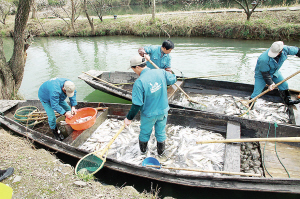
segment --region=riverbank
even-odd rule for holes
[[[262,9],[252,14],[250,21],[246,21],[246,14],[237,10],[229,10],[222,12],[209,12],[205,11],[201,12],[159,13],[158,13],[154,22],[151,15],[135,15],[117,16],[117,20],[111,17],[104,17],[102,23],[97,17],[93,17],[95,32],[95,36],[116,35],[132,35],[144,37],[174,37],[178,36],[185,37],[213,37],[237,39],[272,40],[289,40],[300,41],[300,10],[296,9],[281,9],[275,11],[271,11],[267,9]],[[78,36],[80,37],[91,36],[91,28],[87,19],[83,17],[75,21],[75,31],[71,28],[69,24],[58,18],[36,19],[29,19],[27,26],[27,30],[34,36]],[[6,25],[1,25],[1,34],[4,36],[12,36],[14,25],[14,16],[9,16]]]
[[[66,198],[70,199],[77,198],[85,198],[89,199],[94,198],[137,198],[159,198],[154,191],[153,194],[149,193],[139,193],[133,186],[115,187],[111,185],[105,186],[100,183],[93,180],[86,182],[78,178],[74,173],[74,169],[71,165],[62,163],[55,155],[44,149],[36,149],[34,145],[28,139],[15,136],[0,128],[0,160],[1,158],[0,169],[6,169],[10,167],[14,167],[14,171],[13,175],[3,180],[2,183],[6,184],[13,189],[13,198]],[[164,197],[169,199],[172,197]]]

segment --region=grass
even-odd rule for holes
[[[198,13],[196,12],[187,14],[167,15],[156,15],[154,22],[151,15],[127,16],[119,16],[116,20],[104,16],[103,23],[96,17],[94,17],[95,34],[98,36],[113,35],[132,35],[144,37],[158,36],[175,37],[173,36],[192,37],[216,37],[238,39],[275,40],[300,40],[300,11],[265,11],[261,12],[256,12],[252,14],[250,21],[246,21],[246,14],[230,12],[226,13]],[[49,36],[72,36],[83,37],[92,36],[87,19],[83,17],[75,22],[75,32],[63,21],[59,19],[44,19],[40,20]],[[29,19],[27,29],[33,36],[47,36],[36,19]],[[13,16],[10,16],[6,25],[0,25],[1,29],[1,34],[7,36],[11,36],[14,21]]]

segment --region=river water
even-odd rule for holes
[[[84,71],[93,70],[116,71],[128,71],[129,61],[132,56],[137,55],[137,49],[142,46],[151,45],[161,45],[166,38],[152,37],[145,38],[130,36],[107,36],[105,37],[73,38],[61,37],[35,38],[27,52],[28,53],[23,81],[19,92],[26,99],[38,99],[38,90],[40,85],[51,78],[56,77],[65,77],[70,79],[75,82],[78,101],[101,102],[129,103],[131,102],[95,90],[77,77]],[[177,75],[182,75],[188,77],[229,74],[235,74],[230,76],[216,77],[212,79],[254,84],[254,70],[257,59],[260,54],[270,47],[273,41],[257,41],[211,38],[187,38],[175,37],[170,39],[175,43],[175,49],[171,52],[172,60],[172,68]],[[160,188],[159,196],[163,197],[168,196],[179,198],[250,198],[256,197],[289,198],[297,198],[297,196],[289,194],[282,194],[260,193],[249,192],[190,188],[182,186],[171,185],[167,183],[162,183],[151,180],[147,180],[108,170],[104,168],[95,176],[103,183],[119,186],[126,185],[131,185],[141,192],[145,190],[149,192],[151,185],[153,189]],[[284,64],[281,71],[285,78],[300,69],[300,59],[295,56],[290,56]],[[7,60],[11,57],[13,44],[12,38],[3,38],[4,45],[4,49]],[[288,81],[290,88],[300,90],[300,79],[298,75]],[[285,42],[286,45],[300,46],[300,42]],[[76,160],[73,160],[71,164],[76,165]],[[65,159],[61,157],[65,161],[70,161]]]

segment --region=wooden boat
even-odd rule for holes
[[[131,101],[132,97],[131,93],[132,91],[133,83],[138,77],[138,75],[132,72],[122,72],[118,71],[112,72],[91,70],[82,74],[78,78],[83,80],[89,85],[95,89],[99,90],[117,97]],[[197,78],[186,79],[182,80],[183,78],[177,77],[181,79],[177,81],[177,84],[191,97],[199,95],[231,95],[236,97],[249,98],[253,91],[253,85],[247,84],[224,81],[220,81],[207,79]],[[169,103],[170,107],[176,108],[180,108],[192,110],[198,110],[197,106],[190,106],[182,105],[175,102],[180,101],[183,95],[176,86],[173,85],[168,88],[168,95]],[[300,125],[300,104],[288,106],[289,123],[293,124]],[[274,90],[262,96],[261,99],[272,102],[283,102],[279,95],[278,91]],[[294,99],[296,98],[300,91],[290,90]]]
[[[187,186],[196,187],[202,187],[219,189],[240,190],[267,192],[290,193],[300,194],[300,178],[286,178],[250,177],[246,177],[226,175],[215,176],[178,174],[127,163],[119,161],[115,159],[108,158],[104,166],[112,170],[150,179]],[[15,111],[24,106],[34,106],[43,112],[43,108],[39,100],[17,101],[12,101],[0,100],[0,110],[3,114],[0,117],[0,121],[1,125],[6,127],[20,135],[28,138],[49,148],[62,153],[79,159],[86,155],[88,152],[77,147],[88,139],[88,138],[102,122],[108,118],[115,118],[123,121],[131,106],[132,105],[124,104],[97,103],[79,102],[76,108],[89,107],[108,107],[108,109],[98,112],[96,122],[93,126],[86,130],[82,131],[73,131],[67,138],[62,141],[55,140],[47,127],[47,122],[38,124],[31,129],[15,121],[13,118]],[[270,123],[249,120],[242,118],[228,116],[200,111],[187,110],[172,108],[169,110],[168,124],[173,125],[180,125],[192,128],[193,127],[209,130],[215,133],[219,133],[226,137],[236,138],[233,134],[243,138],[254,138],[267,137]],[[239,167],[240,145],[238,143],[226,145],[224,167],[231,168],[234,161]],[[278,124],[277,131],[277,137],[298,137],[300,132],[300,127],[286,124]],[[293,146],[298,148],[300,143],[294,143]],[[269,137],[274,137],[274,133],[270,133]]]

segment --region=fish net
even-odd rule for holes
[[[27,126],[27,127],[31,127],[35,125],[36,119],[37,118],[34,118],[30,115],[34,112],[37,112],[38,110],[38,108],[34,106],[24,106],[26,107],[22,107],[16,110],[14,116],[14,120],[17,121],[17,122]]]
[[[93,174],[95,173],[103,167],[105,161],[104,161],[100,158],[97,156],[93,154],[90,154],[86,156],[79,161],[76,166],[75,171],[76,174],[85,174],[83,175]]]

